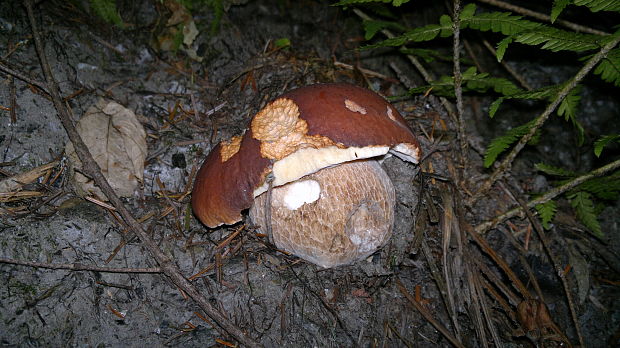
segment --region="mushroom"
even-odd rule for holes
[[[390,153],[408,162],[418,163],[421,153],[418,142],[404,119],[392,105],[372,91],[348,84],[318,84],[295,89],[272,101],[255,115],[245,133],[219,144],[209,153],[197,175],[192,194],[192,206],[197,218],[209,227],[238,223],[242,218],[241,212],[250,208],[250,218],[273,242],[276,246],[301,258],[326,268],[349,264],[369,256],[386,243],[392,231],[394,217],[395,191],[390,179],[377,161]]]

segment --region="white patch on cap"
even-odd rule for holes
[[[389,150],[389,146],[351,147],[342,149],[335,146],[320,148],[321,149],[307,148],[301,149],[273,164],[273,176],[274,174],[273,186],[279,186],[296,180],[304,176],[330,166],[354,160],[370,158],[385,155]],[[253,192],[255,196],[261,188],[259,188]]]
[[[314,180],[304,180],[291,183],[282,188],[286,189],[283,199],[284,205],[291,210],[295,210],[307,203],[312,203],[320,198],[321,189],[319,183]]]
[[[395,122],[397,121],[394,115],[393,116],[393,112],[389,105],[385,108],[387,108],[387,112],[386,110],[387,115],[391,120]]]
[[[420,151],[419,147],[418,147],[413,144],[406,143],[402,143],[393,147],[389,152],[404,161],[410,162],[415,164],[419,162],[420,156]]]
[[[366,109],[353,101],[346,98],[345,103],[346,108],[353,112],[357,112],[363,114],[364,116],[367,112]]]

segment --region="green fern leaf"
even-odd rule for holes
[[[342,0],[332,5],[333,6],[343,6],[368,3],[373,2],[391,3],[392,6],[398,7],[410,1],[411,0]]]
[[[535,163],[535,168],[540,171],[546,174],[554,176],[565,177],[571,178],[576,176],[577,174],[578,173],[561,168],[550,165],[541,162],[536,164]]]
[[[394,29],[402,32],[406,30],[403,26],[395,22],[387,21],[368,20],[363,22],[363,26],[365,31],[365,40],[371,40],[376,34],[376,33],[383,29],[389,28],[390,29]]]
[[[610,175],[598,178],[591,179],[585,182],[578,186],[579,190],[587,191],[595,196],[600,199],[616,201],[620,195],[620,170]]]
[[[460,15],[460,20],[462,21],[466,21],[471,19],[475,14],[476,9],[476,5],[474,4],[466,4],[462,9]]]
[[[614,49],[608,53],[606,58],[601,61],[595,69],[594,73],[601,76],[602,79],[607,82],[613,83],[615,86],[620,87],[620,49]]]
[[[441,32],[447,30],[451,32],[452,28],[451,24],[444,27],[440,25],[434,24],[416,28],[401,35],[390,39],[387,39],[376,44],[364,46],[362,49],[370,49],[380,47],[390,47],[401,46],[408,42],[418,42],[429,41],[435,39]]]
[[[452,56],[444,55],[437,51],[438,50],[415,48],[401,48],[399,51],[404,54],[415,56],[422,59],[427,62],[432,62],[436,60],[441,61],[448,62],[452,63]]]
[[[609,143],[614,142],[620,142],[620,134],[615,134],[617,135],[607,135],[600,138],[594,143],[594,152],[597,157],[601,157],[600,156],[604,147],[606,147]]]
[[[583,127],[579,122],[576,117],[576,112],[577,112],[580,99],[581,98],[579,94],[581,90],[581,86],[577,86],[562,100],[558,108],[557,113],[560,116],[564,116],[566,121],[570,121],[577,132],[577,142],[579,146],[583,145],[585,138],[585,131]]]
[[[542,26],[530,31],[520,32],[514,35],[514,41],[528,45],[538,45],[542,44],[541,48],[555,52],[565,50],[579,52],[598,49],[600,45],[601,36],[590,34],[574,33],[547,26]]]
[[[482,31],[489,31],[498,32],[508,36],[516,34],[521,32],[534,30],[542,25],[542,24],[522,19],[522,16],[516,16],[509,12],[491,12],[489,13],[482,13],[474,16],[466,20],[462,21],[461,25],[464,29],[466,27]]]
[[[551,22],[554,23],[557,18],[567,5],[571,3],[571,0],[554,0],[554,1],[550,17],[551,17]]]
[[[605,11],[613,11],[620,12],[620,2],[617,0],[574,0],[574,4],[580,6],[585,6],[589,8],[592,12]]]
[[[572,90],[570,92],[561,102],[556,113],[560,116],[564,116],[566,121],[570,120],[575,118],[575,114],[577,110],[580,99],[581,98],[579,94],[581,90],[580,85]]]
[[[121,28],[124,28],[124,23],[118,12],[115,0],[90,0],[90,6],[93,11],[101,18],[105,21],[109,23],[113,24]]]
[[[507,149],[515,142],[520,138],[529,132],[529,131],[533,125],[535,120],[533,120],[525,124],[511,129],[507,133],[502,136],[495,138],[489,145],[485,153],[484,162],[484,167],[487,168],[489,167],[496,161],[497,157]]]
[[[556,213],[557,209],[557,205],[555,201],[551,200],[550,201],[536,205],[535,208],[540,216],[543,228],[547,230],[550,229],[550,223],[553,219]]]
[[[492,119],[496,113],[504,100],[509,99],[523,99],[538,100],[547,99],[552,97],[556,95],[562,86],[563,85],[553,85],[540,88],[535,90],[529,91],[524,91],[520,90],[519,92],[503,96],[494,101],[490,106],[489,114]]]
[[[602,232],[601,227],[597,219],[594,204],[589,193],[584,191],[580,191],[575,193],[568,195],[571,205],[574,209],[578,219],[591,231],[599,238],[603,238],[604,236]]]
[[[493,90],[498,93],[505,95],[511,95],[516,94],[522,90],[520,89],[509,80],[501,78],[490,77],[488,73],[477,73],[476,67],[471,67],[462,72],[462,86],[464,92],[486,92],[489,90]],[[431,88],[434,95],[454,97],[454,80],[452,76],[443,76],[438,80],[434,81],[429,85],[413,88],[409,90],[409,94],[414,94],[426,92]]]
[[[496,57],[498,62],[501,62],[509,45],[514,41],[512,36],[508,36],[499,42],[496,49]]]
[[[500,97],[490,104],[489,110],[489,114],[490,118],[493,118],[504,100],[505,100],[505,97]]]

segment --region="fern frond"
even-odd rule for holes
[[[574,177],[578,174],[577,173],[561,168],[550,165],[541,162],[536,164],[535,163],[535,168],[540,171],[546,174],[553,176],[566,177],[570,178]]]
[[[450,24],[445,25],[431,24],[425,26],[416,28],[401,35],[393,38],[387,39],[375,44],[362,47],[362,49],[371,49],[379,47],[392,47],[401,46],[408,42],[418,42],[429,41],[434,39],[443,32],[452,30],[452,25]]]
[[[573,4],[580,6],[585,6],[589,8],[592,12],[605,11],[613,11],[620,12],[620,2],[617,0],[574,0]]]
[[[394,29],[402,32],[406,30],[403,26],[395,22],[390,21],[364,20],[363,25],[365,32],[365,39],[370,40],[374,37],[376,33],[383,29],[389,28],[390,29]]]
[[[550,85],[552,86],[547,86],[534,90],[530,91],[526,91],[520,90],[519,92],[508,95],[501,97],[496,100],[490,105],[489,114],[490,117],[493,118],[500,106],[503,101],[507,99],[519,99],[538,100],[547,99],[555,96],[562,87],[562,85]]]
[[[579,94],[581,90],[580,86],[575,87],[562,101],[558,107],[557,114],[560,116],[564,116],[565,120],[567,121],[575,118],[575,114],[577,110],[579,102],[581,98]]]
[[[542,26],[542,24],[522,19],[522,16],[516,16],[509,12],[492,12],[488,13],[482,13],[467,19],[461,18],[461,26],[482,31],[489,31],[498,32],[508,36],[516,34],[521,32],[533,30]]]
[[[568,195],[571,205],[574,209],[577,217],[583,224],[599,238],[603,238],[604,236],[602,232],[601,227],[597,219],[594,204],[589,193],[584,191],[580,191]]]
[[[567,5],[571,3],[573,1],[569,0],[554,0],[553,6],[552,8],[550,18],[551,16],[551,22],[554,23],[557,18]]]
[[[614,172],[613,174],[606,176],[589,180],[585,182],[578,186],[579,190],[587,191],[595,196],[600,199],[609,200],[616,200],[620,194],[620,172]]]
[[[331,6],[345,6],[350,5],[365,4],[371,2],[379,2],[388,3],[392,1],[390,0],[341,0]]]
[[[113,24],[121,28],[124,28],[124,23],[118,12],[115,0],[89,0],[92,11],[105,21]]]
[[[544,229],[548,230],[550,227],[549,223],[553,220],[557,210],[557,205],[555,201],[551,200],[550,201],[536,205],[535,207],[541,219],[542,224]]]
[[[620,134],[615,134],[617,135],[607,135],[600,138],[594,143],[594,152],[597,157],[599,157],[602,152],[603,148],[606,147],[609,143],[614,142],[620,142]]]
[[[521,91],[516,85],[509,80],[501,78],[490,77],[488,73],[477,73],[476,67],[471,67],[462,73],[462,87],[464,92],[485,92],[492,90],[503,95],[514,95]],[[433,94],[443,96],[454,97],[454,81],[453,77],[444,75],[438,80],[434,81],[429,85],[413,88],[408,91],[411,94],[423,93],[432,88]]]
[[[578,142],[579,147],[583,144],[585,137],[585,131],[583,127],[579,122],[576,117],[576,113],[578,109],[579,102],[581,98],[579,94],[581,90],[581,86],[577,86],[562,100],[558,108],[557,113],[560,116],[564,116],[566,121],[571,121],[574,127],[577,130]]]
[[[574,33],[547,26],[541,26],[530,31],[520,32],[514,35],[514,41],[528,45],[538,45],[542,44],[541,48],[555,52],[566,50],[576,52],[580,52],[598,49],[601,43],[601,36],[590,34]]]
[[[431,62],[435,60],[447,62],[452,62],[453,56],[443,55],[436,50],[429,49],[415,48],[402,48],[398,51],[404,54],[415,56],[422,59],[427,62]]]
[[[484,167],[487,168],[491,166],[494,163],[498,156],[511,146],[515,142],[520,138],[529,132],[529,131],[534,124],[535,120],[533,120],[525,124],[511,129],[507,133],[502,136],[495,138],[489,145],[485,153],[484,162]]]
[[[620,87],[620,49],[615,49],[610,51],[607,55],[607,57],[603,59],[595,69],[594,73],[601,76],[602,79],[607,82],[613,83],[615,86]]]

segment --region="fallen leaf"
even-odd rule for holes
[[[19,174],[14,175],[10,177],[0,180],[0,193],[7,193],[19,190],[21,190],[24,185],[29,184],[33,182],[37,179],[45,174],[54,167],[58,165],[59,161],[53,161],[48,163]]]
[[[135,190],[143,179],[144,163],[147,153],[146,134],[143,127],[132,111],[113,101],[100,100],[88,109],[83,117],[77,122],[76,127],[88,149],[117,195],[124,197],[132,196]],[[74,182],[77,193],[82,196],[93,194],[103,198],[103,194],[90,178],[86,177],[80,172],[82,165],[76,154],[72,142],[66,146],[66,153],[71,165],[71,176]]]

